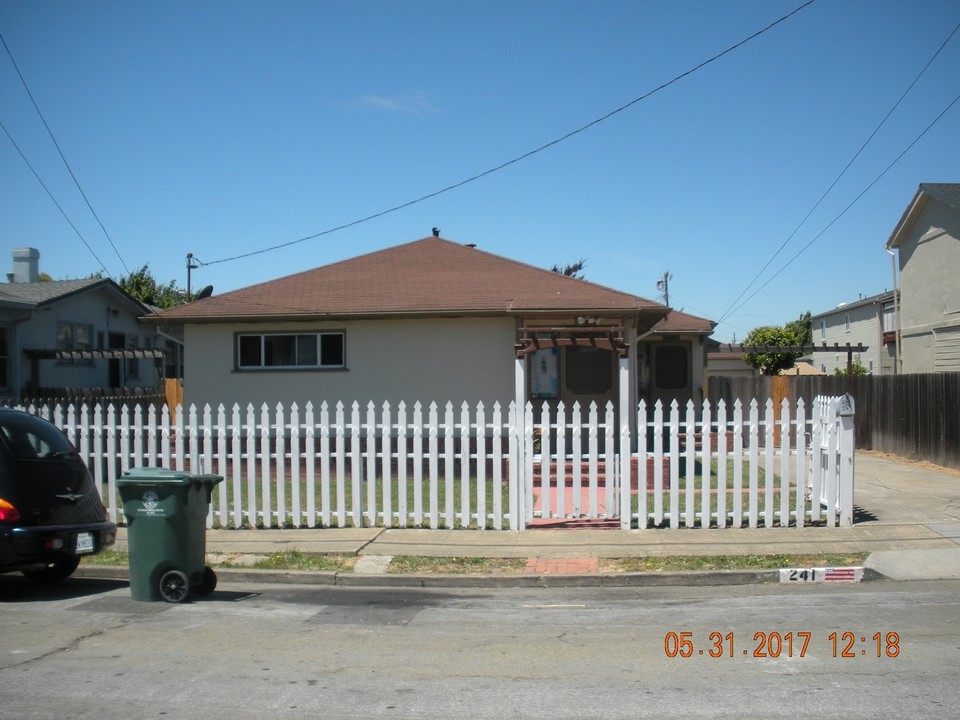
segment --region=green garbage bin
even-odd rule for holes
[[[216,585],[216,573],[205,565],[205,544],[206,522],[210,504],[212,488],[224,478],[216,475],[197,475],[160,468],[146,467],[131,469],[116,480],[127,526],[131,594],[134,600],[178,602],[212,593]]]

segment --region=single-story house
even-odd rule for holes
[[[925,183],[920,186],[886,243],[888,252],[897,251],[899,275],[899,323],[897,343],[900,366],[898,373],[960,372],[960,275],[960,183]]]
[[[634,407],[641,396],[651,401],[654,393],[689,394],[702,391],[703,337],[711,323],[678,316],[674,334],[663,332],[670,308],[649,300],[443,239],[437,235],[204,299],[162,312],[154,321],[184,330],[184,402],[188,405],[266,405],[360,403],[463,403],[507,406],[513,400],[567,404],[612,401],[616,407]],[[674,349],[658,355],[656,342]],[[658,376],[669,382],[657,387]]]
[[[824,376],[826,373],[813,365],[810,361],[800,359],[796,361],[791,368],[781,369],[777,374],[783,376]]]
[[[710,339],[707,344],[707,379],[714,377],[755,377],[761,374],[760,370],[747,363],[744,359],[744,352],[740,343],[722,343]]]
[[[14,271],[8,274],[8,282],[0,285],[0,398],[16,401],[50,396],[65,397],[81,396],[92,390],[132,390],[157,391],[163,355],[156,325],[145,324],[138,319],[148,313],[148,308],[123,291],[113,280],[95,277],[74,280],[42,281],[39,274],[39,252],[33,248],[13,249]]]

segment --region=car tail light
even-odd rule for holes
[[[0,521],[11,522],[19,520],[21,516],[18,510],[10,503],[2,498],[0,498]]]

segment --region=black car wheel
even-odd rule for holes
[[[190,584],[186,575],[178,570],[172,570],[165,573],[161,578],[159,585],[160,594],[165,601],[171,603],[178,603],[186,600],[190,593]]]
[[[22,570],[22,574],[29,579],[35,582],[42,583],[57,583],[67,578],[75,571],[78,566],[80,561],[80,557],[63,557],[52,561],[43,566]]]

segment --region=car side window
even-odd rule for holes
[[[63,433],[53,425],[28,415],[4,417],[0,422],[0,437],[11,455],[19,459],[33,459],[51,457],[62,453],[72,454],[73,450]]]
[[[36,459],[37,453],[27,434],[7,427],[2,427],[0,430],[4,438],[5,443],[11,455],[19,459]]]

